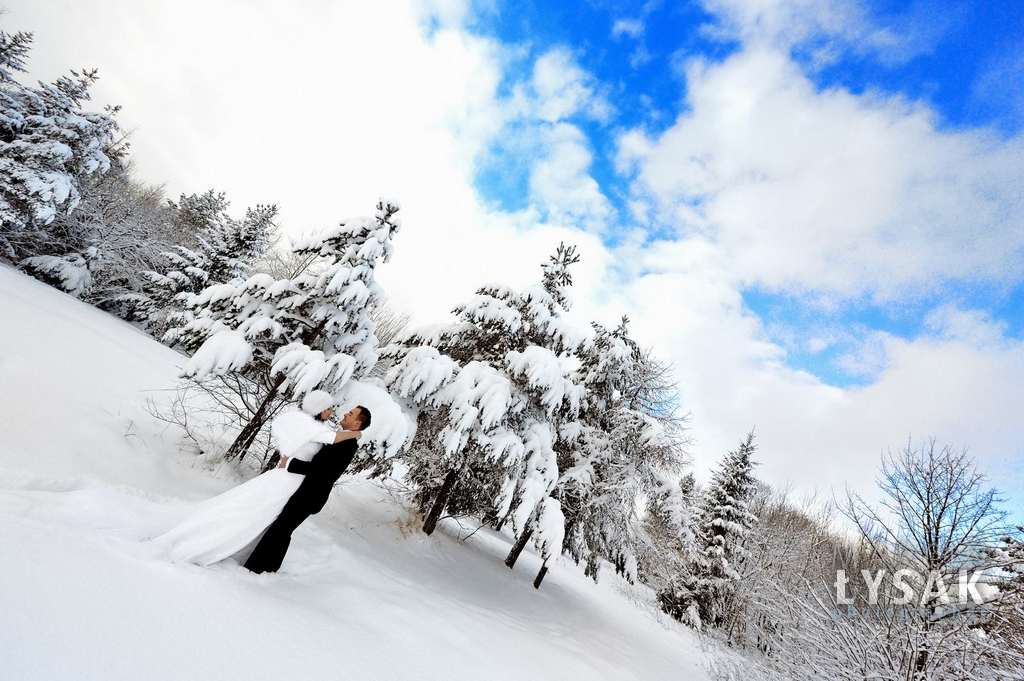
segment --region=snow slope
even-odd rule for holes
[[[0,679],[613,679],[707,679],[694,636],[649,608],[630,603],[651,597],[607,574],[597,586],[565,557],[558,560],[539,591],[531,586],[540,559],[526,552],[513,572],[502,564],[510,538],[483,529],[464,542],[455,538],[469,533],[450,521],[429,539],[420,532],[399,500],[378,484],[359,477],[346,477],[323,512],[306,523],[296,534],[282,573],[256,576],[230,563],[205,569],[135,559],[105,539],[51,521],[42,510],[62,496],[53,490],[113,488],[147,498],[205,499],[236,483],[210,476],[180,444],[178,433],[145,412],[145,399],[172,385],[185,359],[130,326],[6,267],[0,271]]]

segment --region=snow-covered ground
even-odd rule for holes
[[[112,487],[144,498],[206,499],[236,483],[210,475],[180,443],[180,434],[146,413],[146,399],[173,385],[185,359],[125,323],[0,265],[0,679],[616,679],[707,679],[695,636],[644,605],[645,594],[607,573],[596,585],[565,557],[558,560],[538,591],[531,584],[541,561],[527,552],[512,572],[503,565],[510,538],[482,529],[465,542],[455,538],[470,533],[449,522],[430,538],[418,531],[405,507],[381,486],[360,477],[345,477],[325,510],[298,530],[282,572],[258,576],[226,563],[206,569],[138,559],[101,538],[49,520],[40,507],[61,497],[52,491]]]

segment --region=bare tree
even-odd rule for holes
[[[965,450],[936,446],[934,439],[918,449],[910,445],[884,458],[879,481],[883,501],[873,506],[851,491],[839,509],[853,527],[837,526],[829,510],[791,504],[784,496],[762,489],[754,509],[761,520],[747,542],[747,556],[736,566],[741,575],[734,596],[734,617],[721,632],[730,644],[763,654],[750,664],[764,675],[804,681],[831,679],[846,681],[882,680],[919,681],[1024,679],[1024,612],[1017,588],[1024,583],[1024,552],[1019,530],[999,537],[1009,530],[997,491],[990,489]],[[981,571],[992,589],[981,589],[987,599],[981,607],[954,601],[964,592],[959,580],[961,570]],[[715,678],[735,678],[740,666],[725,662],[715,665]],[[897,570],[908,570],[909,595],[894,579]]]
[[[889,453],[883,457],[879,482],[883,497],[877,508],[850,491],[843,513],[855,526],[890,575],[900,570],[909,570],[921,576],[916,585],[922,592],[915,623],[920,627],[919,640],[913,658],[913,669],[916,674],[924,674],[934,667],[930,658],[935,655],[941,634],[932,637],[931,632],[949,628],[936,626],[937,622],[957,610],[949,608],[946,586],[957,583],[961,572],[986,570],[993,565],[985,550],[993,545],[1008,531],[1007,513],[999,508],[1000,499],[996,490],[987,486],[985,476],[978,471],[966,448],[958,451],[947,445],[937,450],[935,438],[917,449],[911,442],[895,454]]]
[[[770,574],[780,563],[786,570],[742,588],[744,617],[732,640],[762,648],[766,665],[793,679],[811,679],[935,681],[950,679],[1021,679],[1021,657],[1012,640],[1019,630],[1019,613],[993,599],[977,610],[967,609],[948,598],[962,571],[986,571],[998,566],[990,551],[1008,529],[997,491],[990,488],[965,449],[939,448],[933,439],[921,448],[909,445],[883,459],[879,484],[883,500],[873,506],[851,491],[840,510],[856,531],[856,537],[843,536],[822,519],[810,525],[781,508],[763,509],[765,526],[759,528],[760,547],[751,547],[746,575],[759,568]],[[901,570],[906,571],[910,595],[893,577]],[[788,557],[783,546],[795,549]],[[988,581],[1000,579],[988,572]]]
[[[987,479],[977,469],[966,448],[958,451],[947,445],[936,451],[936,441],[932,439],[920,450],[909,443],[895,455],[890,452],[883,458],[879,486],[884,495],[877,509],[851,491],[843,512],[871,545],[877,556],[891,568],[910,568],[926,574],[935,573],[946,576],[964,569],[982,568],[988,560],[983,549],[994,545],[1011,529],[1006,521],[1007,513],[999,508],[1001,500],[995,488],[986,488]]]
[[[327,267],[328,261],[317,253],[305,252],[299,252],[294,249],[296,241],[292,239],[287,247],[281,246],[282,236],[277,228],[270,235],[270,243],[264,256],[253,268],[254,273],[266,273],[277,279],[293,279],[302,274],[317,275]]]

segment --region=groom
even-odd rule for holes
[[[352,461],[357,448],[357,442],[354,438],[332,444],[324,445],[310,462],[283,457],[279,466],[293,473],[306,476],[300,486],[288,501],[277,518],[269,527],[243,566],[254,573],[275,572],[280,568],[290,544],[291,535],[310,515],[318,513],[325,506],[334,484]],[[369,410],[362,406],[358,406],[345,414],[341,421],[342,430],[361,431],[370,426],[371,418]],[[334,407],[330,407],[319,415],[320,420],[328,420]]]

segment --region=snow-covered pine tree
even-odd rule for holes
[[[351,219],[295,244],[296,252],[319,255],[327,266],[316,274],[304,273],[292,279],[276,279],[266,274],[256,274],[241,282],[212,285],[189,298],[189,307],[195,318],[183,328],[182,343],[199,346],[184,374],[200,381],[208,376],[230,372],[243,375],[259,389],[251,417],[227,451],[226,458],[242,457],[287,393],[297,397],[317,388],[337,393],[350,379],[366,377],[377,361],[378,345],[370,313],[385,300],[382,290],[375,280],[376,265],[389,260],[393,250],[392,239],[400,228],[397,203],[380,200],[374,219]]]
[[[229,204],[223,192],[215,195],[212,189],[202,195],[183,196],[178,204],[171,204],[179,213],[179,222],[183,229],[192,226],[199,239],[199,249],[205,258],[205,281],[227,283],[247,279],[254,264],[265,255],[272,231],[276,228],[275,220],[278,210],[276,205],[258,205],[254,208],[247,208],[244,219],[239,220],[231,218],[227,211]]]
[[[193,318],[188,302],[207,287],[219,284],[240,284],[248,277],[253,266],[265,253],[277,213],[277,207],[260,205],[247,209],[244,219],[234,219],[227,212],[229,204],[224,194],[209,190],[201,195],[182,195],[178,203],[168,201],[178,233],[194,234],[198,244],[193,248],[182,245],[162,254],[166,264],[162,272],[150,271],[145,273],[148,278],[142,295],[129,295],[121,298],[135,305],[133,318],[144,321],[152,334],[171,346],[181,343],[187,350],[194,351],[199,345],[182,336],[182,330]]]
[[[96,247],[90,247],[82,253],[73,253],[63,257],[53,256],[36,256],[24,259],[19,264],[19,268],[32,276],[77,298],[88,292],[93,287],[93,273],[103,262]]]
[[[19,31],[12,34],[0,30],[0,83],[15,83],[14,72],[26,72],[25,66],[33,37],[32,33]]]
[[[646,511],[641,526],[642,541],[639,542],[638,571],[641,581],[665,598],[660,602],[671,615],[694,626],[699,626],[700,621],[693,592],[685,589],[687,585],[694,585],[696,581],[693,571],[698,555],[697,530],[701,513],[697,505],[698,493],[696,481],[691,472],[677,481],[665,479],[660,486],[649,494],[646,501]]]
[[[562,515],[550,495],[559,476],[554,446],[560,421],[577,413],[583,389],[573,383],[562,363],[578,346],[583,338],[561,316],[571,304],[567,290],[572,281],[569,267],[579,260],[574,247],[561,246],[543,267],[543,282],[520,291],[496,284],[481,287],[474,298],[454,310],[457,321],[414,331],[382,352],[394,363],[385,380],[391,392],[417,414],[417,433],[404,458],[417,503],[425,516],[424,531],[430,535],[443,511],[510,521],[519,538],[529,532],[546,556],[561,552],[561,528],[552,519]]]
[[[679,577],[679,581],[659,595],[663,608],[675,616],[692,611],[691,606],[695,604],[701,625],[718,626],[723,619],[725,607],[735,582],[740,577],[734,566],[745,554],[744,540],[757,519],[750,510],[750,503],[757,490],[757,482],[753,475],[755,444],[752,430],[735,450],[726,455],[712,479],[700,502],[700,516],[697,540],[699,549],[696,562],[692,569]]]
[[[577,420],[563,424],[559,446],[560,465],[563,472],[555,494],[561,500],[566,522],[566,548],[577,562],[586,561],[587,571],[596,581],[601,563],[606,560],[632,580],[636,572],[638,553],[643,553],[646,539],[637,510],[643,499],[661,495],[669,503],[664,490],[672,485],[667,481],[680,472],[687,459],[681,419],[675,415],[675,386],[665,379],[667,369],[629,337],[625,316],[618,327],[611,331],[596,323],[594,338],[580,346],[578,380],[586,388],[586,398]],[[681,540],[690,535],[689,507],[681,504],[676,510]]]
[[[96,79],[96,71],[72,72],[51,84],[40,83],[38,87],[25,87],[13,79],[13,72],[23,71],[32,38],[30,34],[0,32],[0,257],[13,262],[40,255],[67,256],[69,248],[47,230],[57,215],[74,210],[80,200],[79,185],[82,178],[93,173],[104,173],[109,169],[111,157],[122,152],[112,147],[119,128],[113,117],[118,107],[107,107],[104,113],[83,111],[82,104],[90,99],[88,89]]]
[[[577,353],[580,363],[576,376],[587,392],[578,419],[562,425],[559,455],[562,473],[555,492],[561,501],[566,523],[566,548],[577,563],[587,561],[587,573],[596,579],[601,559],[615,560],[616,552],[609,544],[619,547],[630,532],[625,515],[632,511],[626,508],[629,491],[614,488],[612,482],[619,482],[625,461],[625,453],[622,440],[626,433],[642,425],[624,405],[623,394],[626,378],[639,354],[639,349],[626,332],[626,319],[614,332],[594,322],[594,337],[581,345]]]

